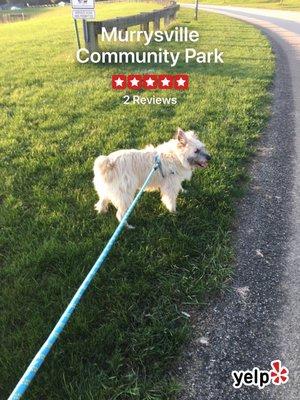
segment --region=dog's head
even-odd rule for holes
[[[180,128],[178,128],[175,138],[177,142],[177,154],[184,167],[193,169],[196,168],[204,168],[208,166],[208,162],[211,160],[211,156],[207,151],[204,144],[200,141],[194,131],[189,131],[185,132]]]

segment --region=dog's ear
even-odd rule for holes
[[[180,143],[180,144],[185,146],[187,143],[187,139],[185,133],[182,129],[178,127],[177,130],[175,137]]]

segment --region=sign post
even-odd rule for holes
[[[88,19],[95,19],[95,0],[71,0],[72,8],[72,14],[74,22],[75,29],[78,49],[80,49],[80,41],[77,20],[82,18],[83,22],[83,30],[84,34],[85,42],[87,42],[87,32],[85,20]]]
[[[199,0],[195,0],[195,20],[198,20],[198,12]]]
[[[73,18],[75,29],[76,34],[77,44],[78,49],[82,48],[81,47],[79,33],[78,28],[77,19],[75,19]]]

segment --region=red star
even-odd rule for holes
[[[157,89],[158,85],[158,79],[157,75],[149,74],[147,74],[143,76],[143,88],[146,89],[150,90]]]
[[[177,90],[187,90],[189,87],[189,75],[185,74],[179,75],[179,74],[174,76],[174,88]]]
[[[143,80],[142,75],[134,74],[136,75],[128,75],[127,78],[127,87],[130,89],[138,90],[142,88]]]
[[[126,88],[126,75],[120,74],[118,75],[112,75],[112,79],[111,84],[112,82],[112,88],[116,90],[122,90]]]
[[[172,89],[173,87],[173,79],[174,81],[173,75],[159,75],[158,78],[158,87],[161,89]]]

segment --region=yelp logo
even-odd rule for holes
[[[233,383],[234,388],[239,388],[243,385],[250,386],[257,386],[260,390],[271,383],[275,385],[286,384],[289,378],[288,376],[289,372],[287,368],[282,365],[280,360],[275,360],[271,362],[272,370],[262,370],[256,367],[251,370],[242,370],[238,371],[234,370],[231,374],[234,382]]]
[[[281,383],[285,383],[289,380],[288,375],[289,372],[287,368],[281,366],[281,362],[280,360],[276,360],[271,363],[272,369],[270,372],[272,383],[276,385],[280,385]]]

